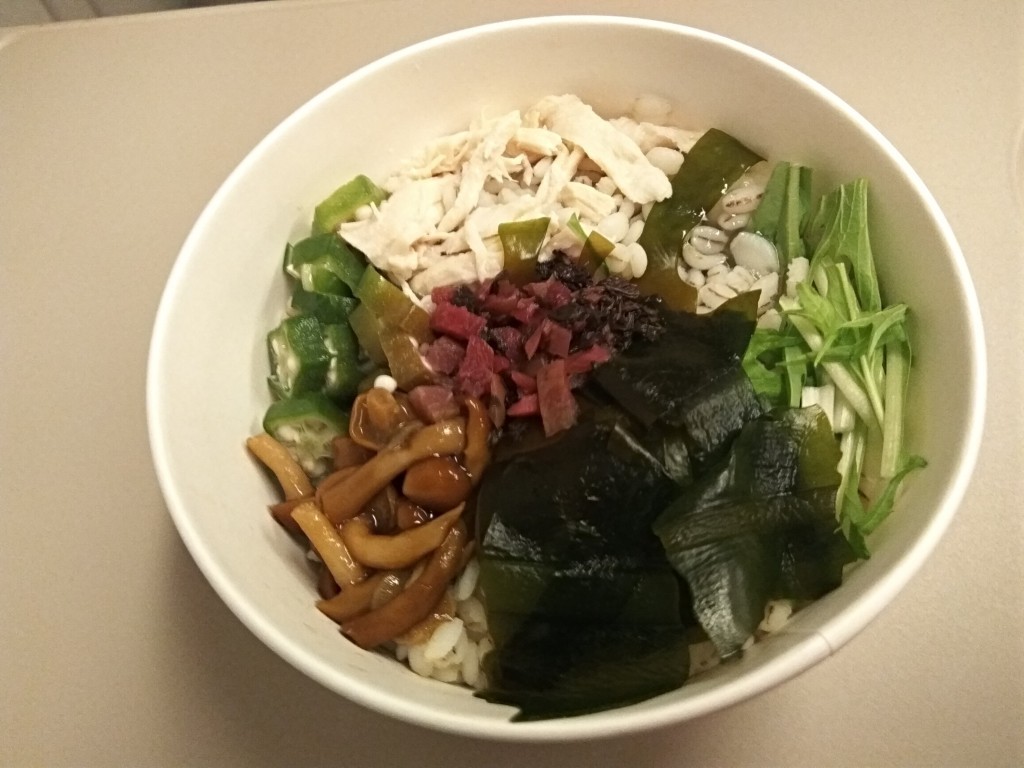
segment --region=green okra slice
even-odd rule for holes
[[[331,470],[332,462],[332,439],[348,432],[348,414],[322,393],[317,392],[276,401],[268,408],[263,421],[264,430],[282,444],[310,477],[321,477]]]
[[[304,289],[309,292],[350,296],[361,278],[365,265],[364,259],[335,234],[329,232],[306,238],[288,246],[285,251],[284,266],[286,273],[299,281]]]
[[[271,389],[277,397],[285,398],[320,390],[324,385],[331,360],[331,356],[322,336],[320,324],[314,316],[300,315],[286,319],[267,335],[267,341],[271,372],[269,379]]]
[[[333,232],[340,224],[353,218],[357,210],[364,205],[379,204],[387,198],[387,193],[364,175],[358,175],[335,191],[315,208],[312,229],[315,234]]]
[[[331,357],[324,383],[324,393],[336,402],[346,404],[352,400],[358,392],[358,387],[362,377],[362,373],[359,364],[359,344],[351,327],[346,323],[336,323],[321,326],[321,331],[324,342]]]
[[[324,324],[331,324],[347,322],[349,316],[359,303],[354,297],[325,293],[320,293],[307,291],[297,284],[294,289],[291,297],[290,308],[293,314],[310,315],[314,317]]]

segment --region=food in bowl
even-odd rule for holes
[[[839,586],[846,566],[868,555],[865,537],[888,516],[905,475],[925,464],[903,446],[903,407],[911,362],[904,304],[883,304],[867,229],[867,181],[860,179],[812,196],[812,169],[784,160],[763,158],[721,128],[692,130],[674,122],[672,104],[654,95],[636,99],[631,114],[606,119],[575,95],[556,95],[441,137],[380,183],[356,175],[316,208],[310,235],[287,245],[284,267],[294,285],[285,318],[268,333],[272,402],[248,447],[277,476],[285,497],[271,512],[310,551],[321,597],[317,605],[356,645],[389,653],[421,675],[474,687],[479,697],[517,707],[520,720],[575,715],[640,701],[676,688],[706,664],[734,658],[791,613]]]

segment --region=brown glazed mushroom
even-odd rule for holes
[[[381,569],[396,569],[410,566],[440,546],[450,530],[457,523],[465,504],[461,504],[431,521],[393,535],[375,535],[362,515],[345,522],[341,529],[341,536],[353,558],[366,567]]]
[[[327,489],[320,496],[320,502],[326,516],[336,525],[359,514],[365,505],[396,477],[418,461],[434,455],[452,455],[461,453],[465,447],[465,422],[461,419],[453,419],[422,427],[403,439],[386,447],[341,481]]]
[[[406,471],[402,486],[403,495],[417,505],[434,512],[448,510],[465,501],[472,491],[472,484],[469,476],[452,456],[432,456],[414,464]]]
[[[342,632],[359,646],[369,650],[400,635],[427,617],[444,594],[446,588],[458,572],[463,546],[468,536],[465,527],[460,523],[450,530],[441,546],[435,550],[420,577],[413,581],[397,596],[380,607],[346,622],[342,626]]]
[[[490,461],[490,446],[491,420],[487,409],[480,400],[473,398],[466,398],[465,405],[467,414],[466,427],[466,446],[463,458],[464,465],[470,477],[473,486],[478,485],[483,473]]]

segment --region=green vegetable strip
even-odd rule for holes
[[[926,467],[927,463],[922,457],[914,455],[906,459],[895,474],[888,481],[884,489],[867,512],[864,521],[858,527],[864,536],[871,534],[891,513],[899,487],[904,477],[912,471]]]
[[[569,219],[566,225],[579,239],[582,242],[587,239],[587,235],[580,222],[576,213],[573,213]]]
[[[903,407],[905,402],[910,360],[909,343],[893,340],[885,345],[886,376],[885,381],[885,408],[887,417],[882,423],[883,440],[880,467],[880,475],[884,478],[893,478],[899,473],[899,465],[903,455]]]
[[[803,344],[800,337],[792,333],[783,334],[770,329],[755,329],[742,361],[744,371],[758,393],[766,397],[774,404],[782,405],[786,397],[786,372],[781,358],[802,358],[804,354],[796,347]],[[786,354],[787,347],[793,347],[793,353]]]
[[[844,307],[847,319],[846,327],[852,327],[851,323],[858,323],[863,315],[853,286],[849,279],[848,271],[845,264],[840,263],[830,265],[825,268],[825,273],[830,275],[830,284],[836,286],[832,296],[834,304]],[[873,372],[871,362],[866,356],[860,356],[859,363],[861,374],[864,379],[867,393],[877,420],[881,423],[884,415],[878,393],[877,381]],[[839,336],[838,329],[825,341],[826,348]]]
[[[806,363],[798,364],[800,353],[796,347],[789,346],[784,349],[786,391],[787,389],[789,396],[788,405],[792,408],[797,408],[801,406],[802,391],[806,377]]]
[[[850,280],[846,263],[837,263],[826,266],[823,271],[828,277],[828,283],[833,304],[844,311],[847,321],[834,330],[830,338],[826,338],[825,347],[829,347],[839,336],[842,331],[859,328],[863,323],[873,327],[878,314],[866,317],[861,308],[855,289]],[[869,343],[868,348],[859,356],[858,365],[875,418],[880,425],[884,419],[884,410],[879,388],[883,372],[873,359],[873,345]]]
[[[837,388],[841,390],[849,403],[861,419],[870,425],[876,422],[869,398],[859,383],[843,364],[834,362],[822,362],[821,366],[832,379]],[[780,307],[787,311],[787,317],[803,338],[812,352],[816,353],[822,348],[823,338],[815,329],[813,324],[804,317],[789,313],[799,308],[797,303],[784,297],[779,300]]]
[[[747,226],[747,230],[760,235],[774,244],[777,240],[776,236],[783,213],[783,208],[788,187],[789,163],[784,161],[776,163],[766,185],[764,194],[750,221]],[[785,274],[785,265],[781,265],[780,274]]]
[[[857,422],[853,429],[843,435],[840,441],[841,458],[838,467],[842,479],[836,497],[836,514],[846,537],[859,557],[868,558],[868,552],[859,527],[863,522],[865,514],[859,495],[858,487],[863,465],[866,444],[865,427],[862,422]]]
[[[387,365],[387,359],[384,353],[380,338],[380,328],[377,320],[367,307],[363,304],[359,304],[348,316],[349,324],[356,336],[360,347],[372,363],[382,366]]]
[[[788,168],[786,183],[786,193],[781,227],[776,244],[784,265],[791,263],[794,259],[806,256],[806,248],[801,235],[801,229],[807,214],[810,191],[810,169],[801,166],[793,165]]]
[[[831,214],[823,225],[824,231],[811,260],[811,271],[823,264],[846,262],[851,266],[853,282],[862,307],[866,312],[875,312],[882,308],[878,283],[867,228],[868,221],[867,206],[867,182],[862,178],[840,187],[828,195],[819,210],[819,215]]]
[[[788,264],[797,258],[806,257],[808,251],[802,234],[809,216],[812,172],[809,168],[781,161],[774,167],[759,205],[747,226],[747,230],[759,234],[774,244],[778,253],[780,262],[780,274],[785,274]]]

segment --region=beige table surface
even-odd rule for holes
[[[517,765],[983,766],[1024,764],[1024,452],[1022,448],[1022,124],[1024,120],[1024,6],[1014,0],[967,2],[579,2],[480,0],[313,2],[297,0],[17,29],[0,41],[0,766],[328,765],[359,766]],[[960,239],[979,291],[993,365],[986,436],[977,473],[960,515],[923,571],[874,624],[827,662],[768,694],[711,717],[639,736],[570,747],[493,744],[445,736],[389,720],[341,700],[299,674],[264,647],[223,606],[192,563],[166,513],[151,466],[144,416],[145,363],[153,315],[176,252],[206,200],[247,150],[292,109],[338,77],[385,52],[433,34],[483,21],[566,10],[645,15],[691,23],[763,48],[817,78],[865,114],[901,149],[934,192]]]

